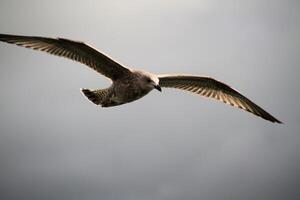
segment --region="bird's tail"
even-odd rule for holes
[[[97,105],[103,105],[101,104],[105,101],[105,97],[106,98],[108,93],[108,89],[88,90],[90,89],[81,89],[82,93],[92,102]]]

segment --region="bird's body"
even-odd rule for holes
[[[120,105],[134,101],[139,99],[143,97],[149,93],[153,88],[152,86],[148,87],[146,83],[148,79],[144,81],[145,77],[144,78],[143,74],[151,75],[150,74],[149,72],[137,71],[133,70],[130,74],[117,80],[113,81],[112,85],[108,88],[103,90],[98,90],[92,91],[88,89],[82,89],[82,91],[88,99],[95,103],[95,104],[100,105],[103,107],[108,107]],[[156,75],[151,74],[154,78]]]
[[[55,55],[68,58],[86,65],[112,80],[112,84],[109,88],[92,90],[88,89],[82,89],[83,94],[92,102],[103,107],[108,107],[120,105],[134,101],[143,97],[154,89],[161,91],[161,87],[166,87],[184,90],[207,97],[215,99],[247,111],[272,122],[282,123],[281,122],[244,96],[227,85],[210,77],[177,74],[179,75],[156,75],[146,71],[129,69],[124,67],[110,58],[91,47],[81,42],[60,38],[53,38],[11,35],[4,34],[0,34],[0,41],[6,42],[33,49],[43,51]]]

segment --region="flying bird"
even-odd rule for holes
[[[14,44],[31,49],[43,51],[54,55],[64,57],[79,62],[88,66],[96,71],[112,80],[111,86],[104,89],[81,89],[82,93],[92,102],[103,107],[108,107],[115,106],[131,102],[141,98],[154,89],[161,92],[163,87],[170,88],[174,88],[191,92],[203,96],[215,99],[247,111],[264,119],[273,122],[282,123],[277,119],[260,107],[231,87],[219,81],[209,77],[179,74],[167,75],[158,75],[142,70],[128,69],[92,47],[82,42],[61,38],[53,38],[30,36],[20,36],[16,35],[0,34],[0,41]]]

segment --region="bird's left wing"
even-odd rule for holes
[[[260,107],[244,96],[229,86],[221,82],[209,77],[204,77],[184,75],[159,75],[159,86],[164,87],[175,88],[184,90],[200,95],[218,100],[230,105],[240,108],[272,122],[282,123]]]
[[[67,39],[59,38],[53,38],[30,36],[22,36],[14,35],[0,34],[0,41],[14,44],[31,49],[43,51],[54,55],[64,57],[79,62],[88,66],[105,76],[113,80],[115,80],[130,73],[130,70],[122,66],[107,56],[101,53],[95,49],[88,45],[82,42]]]

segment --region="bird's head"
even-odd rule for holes
[[[161,92],[162,90],[159,84],[159,80],[157,76],[157,75],[148,72],[142,71],[136,71],[134,72],[138,75],[140,82],[140,83],[143,88],[143,89],[150,90],[155,89]]]

